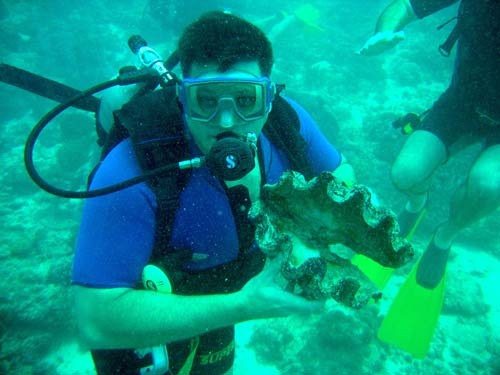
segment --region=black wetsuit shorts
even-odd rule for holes
[[[468,101],[458,94],[456,89],[451,85],[434,104],[423,120],[420,129],[429,131],[437,136],[447,148],[465,137],[471,141],[480,141],[486,147],[496,144],[500,144],[500,122],[495,118],[486,113],[482,113],[481,109],[472,105],[472,100]]]

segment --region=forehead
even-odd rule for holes
[[[191,68],[189,76],[191,78],[207,78],[216,77],[239,78],[250,78],[261,77],[262,74],[257,61],[252,61],[248,62],[239,62],[235,64],[228,70],[224,72],[217,71],[217,64],[204,64],[194,63]]]

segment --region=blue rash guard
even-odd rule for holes
[[[73,283],[89,287],[106,288],[121,287],[132,288],[137,286],[141,278],[141,273],[151,256],[154,243],[157,202],[153,192],[145,182],[114,193],[86,200],[76,247],[73,271]],[[230,206],[223,186],[205,167],[192,171],[186,186],[180,196],[179,206],[174,221],[170,243],[173,249],[188,249],[197,255],[196,260],[186,264],[187,269],[193,271],[206,269],[235,260],[239,252],[238,235]],[[326,139],[306,111],[296,103],[287,99],[300,117],[300,133],[307,143],[307,154],[315,174],[325,171],[333,171],[341,162],[341,155]],[[126,139],[116,146],[103,161],[92,182],[92,189],[114,184],[141,174],[130,139]],[[283,172],[289,168],[290,164],[285,155],[272,144],[262,133],[259,139],[263,157],[265,183],[276,183]],[[200,151],[193,145],[192,157],[199,156]]]

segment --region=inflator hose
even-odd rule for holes
[[[131,186],[147,180],[159,174],[180,169],[178,164],[174,163],[148,172],[140,176],[103,188],[87,191],[75,191],[60,189],[50,184],[42,178],[34,166],[33,155],[34,147],[38,138],[43,130],[54,118],[77,102],[96,93],[115,86],[132,84],[157,78],[158,74],[154,70],[148,69],[143,69],[126,73],[121,75],[117,78],[97,85],[89,89],[83,91],[66,102],[58,105],[41,118],[40,120],[31,131],[26,141],[24,151],[24,161],[27,172],[33,181],[42,189],[54,195],[66,198],[90,198],[105,195]]]

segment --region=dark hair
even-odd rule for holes
[[[248,61],[257,60],[263,76],[270,76],[273,63],[273,55],[271,43],[266,36],[259,28],[247,21],[234,15],[218,11],[212,11],[204,14],[198,19],[186,27],[178,43],[178,53],[183,75],[187,76],[191,69],[193,63],[216,63],[219,71],[224,72],[231,68],[235,63]]]

